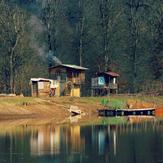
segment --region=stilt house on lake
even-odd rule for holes
[[[96,75],[92,78],[91,85],[91,92],[92,96],[106,96],[112,94],[118,93],[118,86],[117,81],[119,80],[117,80],[120,75],[114,72],[109,71],[107,72],[103,72],[95,74]]]
[[[59,86],[55,89],[53,89],[53,95],[56,95],[56,91],[58,92],[58,96],[71,96],[80,97],[81,95],[81,88],[85,81],[85,72],[87,69],[87,68],[75,65],[62,64],[60,65],[54,66],[49,68],[49,78],[55,81],[57,81],[58,85]],[[57,90],[58,88],[58,91]]]

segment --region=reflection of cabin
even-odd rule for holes
[[[81,93],[80,89],[81,89],[82,84],[84,84],[85,80],[85,70],[87,70],[88,69],[80,66],[72,65],[62,64],[57,66],[51,67],[49,69],[49,75],[52,80],[55,80],[59,82],[59,96],[73,96],[80,97]]]
[[[42,126],[38,127],[38,125],[34,131],[32,127],[32,131],[30,139],[31,155],[36,156],[40,156],[52,154],[59,154],[60,152],[60,144],[61,146],[60,139],[60,128],[58,127],[53,128],[53,127],[45,125],[46,126],[40,127]]]
[[[31,86],[31,92],[32,96],[37,97],[44,97],[48,96],[54,92],[51,91],[58,87],[58,85],[57,81],[54,81],[50,79],[38,78],[31,78],[30,82]],[[56,92],[56,96],[58,92],[56,90],[55,94]]]
[[[120,75],[114,72],[112,72],[108,71],[110,72],[105,72],[97,73],[92,79],[92,84],[91,82],[92,90],[91,89],[92,96],[106,96],[110,94],[113,94],[118,92],[118,88],[117,79],[119,76]]]

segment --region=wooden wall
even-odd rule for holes
[[[70,96],[76,97],[80,97],[80,86],[74,86],[74,88],[72,90],[71,88],[71,92]]]
[[[48,97],[50,94],[50,81],[40,81],[36,82],[32,82],[32,86],[31,84],[32,90],[31,88],[32,92],[32,96],[37,97]]]

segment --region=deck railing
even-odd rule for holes
[[[118,84],[116,83],[111,83],[103,85],[101,85],[93,83],[92,86],[92,87],[101,88],[105,88],[114,89],[118,89]]]

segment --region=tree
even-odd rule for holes
[[[56,55],[56,36],[57,38],[56,34],[57,18],[57,12],[58,0],[46,0],[44,6],[42,10],[41,18],[46,28],[46,36],[48,48],[48,53],[52,53],[51,52],[55,55]],[[51,66],[52,63],[51,62],[49,66]]]
[[[16,54],[16,50],[18,46],[21,42],[20,41],[24,34],[25,24],[25,16],[23,12],[18,7],[12,8],[10,7],[2,1],[0,5],[1,10],[0,19],[0,25],[2,30],[1,33],[1,37],[3,40],[6,51],[6,55],[8,55],[9,59],[9,67],[10,85],[10,92],[13,93],[14,93],[14,82],[15,84],[14,78],[15,72],[21,63],[18,64],[17,60],[21,52],[17,53]]]
[[[104,0],[100,0],[98,4],[99,6],[99,22],[100,22],[99,26],[101,30],[100,35],[101,33],[102,38],[101,39],[101,43],[102,47],[101,52],[99,56],[100,58],[104,58],[103,61],[104,63],[100,64],[102,65],[98,68],[103,71],[103,70],[108,71],[106,70],[111,69],[111,65],[112,65],[114,61],[113,60],[113,47],[115,43],[115,41],[114,39],[117,34],[118,36],[117,32],[116,27],[120,21],[122,14],[121,2],[117,0],[118,1]]]
[[[163,80],[163,46],[163,9],[160,4],[160,1],[158,0],[154,1],[151,1],[154,3],[151,3],[152,16],[151,17],[151,26],[153,38],[152,39],[152,45],[151,52],[152,54],[150,62],[152,67],[151,67],[153,74],[154,79],[157,80]]]
[[[127,19],[127,29],[128,35],[126,51],[127,55],[126,56],[128,63],[127,67],[128,67],[130,73],[128,75],[130,79],[127,80],[130,82],[130,91],[135,93],[138,92],[139,88],[139,80],[143,80],[140,74],[141,71],[143,73],[142,76],[148,72],[142,67],[147,63],[142,62],[144,57],[145,60],[148,56],[145,56],[146,52],[147,54],[147,49],[145,49],[146,39],[143,38],[147,38],[148,29],[146,25],[146,15],[149,7],[150,6],[143,1],[139,0],[128,0],[125,4],[125,12]]]
[[[0,57],[0,69],[1,87],[3,92],[8,93],[18,93],[27,92],[30,78],[32,77],[32,74],[38,75],[45,71],[40,67],[40,65],[42,61],[38,64],[39,57],[36,53],[31,47],[31,43],[30,32],[28,23],[29,17],[26,12],[21,9],[17,6],[13,6],[8,3],[1,1],[0,6],[0,41],[1,44],[0,49],[1,50]],[[33,71],[30,70],[37,67],[35,66],[38,65],[39,69],[36,69]]]
[[[78,0],[78,13],[79,11],[78,18],[78,26],[79,40],[79,54],[80,66],[84,65],[83,64],[83,59],[82,61],[83,55],[83,44],[84,30],[84,18],[85,20],[84,16],[84,12],[83,5],[84,7],[83,2],[84,4],[83,0]]]

